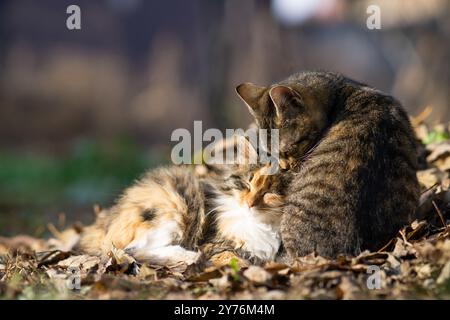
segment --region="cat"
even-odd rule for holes
[[[320,72],[299,72],[283,81],[267,87],[261,87],[246,82],[235,89],[245,103],[259,128],[279,129],[279,145],[280,163],[285,163],[292,175],[291,182],[287,188],[280,231],[283,244],[290,260],[314,252],[325,257],[334,258],[339,255],[356,255],[363,250],[378,250],[394,236],[400,228],[413,220],[419,197],[419,186],[416,175],[417,161],[415,137],[407,115],[398,101],[386,94],[336,73]]]
[[[233,251],[238,256],[256,264],[261,264],[275,259],[280,250],[281,243],[280,228],[282,213],[282,208],[284,204],[284,191],[288,182],[282,173],[271,174],[271,163],[263,166],[254,165],[252,169],[239,167],[227,170],[227,174],[222,173],[204,181],[206,198],[207,226],[204,243],[208,249],[208,257],[222,251]]]
[[[262,262],[274,259],[281,242],[279,231],[281,220],[282,195],[273,192],[281,191],[277,177],[269,175],[270,165],[263,166],[244,164],[233,165],[209,166],[206,174],[200,167],[174,166],[152,170],[136,183],[127,189],[112,208],[101,213],[94,224],[86,228],[81,237],[78,250],[95,255],[106,255],[114,246],[125,251],[139,261],[162,265],[170,265],[182,262],[189,264],[195,263],[201,255],[209,257],[218,252],[226,250],[234,251],[251,260]]]
[[[194,263],[200,255],[198,251],[205,219],[204,204],[205,200],[199,182],[192,169],[187,166],[161,167],[150,171],[137,182],[126,190],[114,206],[100,214],[95,223],[84,230],[79,243],[79,250],[92,255],[106,256],[113,246],[122,249],[138,260],[160,265],[169,265],[184,262],[188,264]]]

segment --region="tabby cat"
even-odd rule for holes
[[[378,250],[405,225],[413,219],[419,196],[419,186],[416,176],[416,151],[414,134],[407,115],[398,101],[386,94],[338,74],[329,72],[302,72],[293,75],[281,82],[267,87],[261,87],[248,83],[237,86],[236,91],[249,108],[259,128],[279,128],[281,162],[287,163],[292,172],[292,181],[287,190],[280,231],[284,247],[291,259],[314,252],[327,257],[335,257],[340,254],[356,255],[363,249]]]
[[[96,222],[82,233],[79,249],[92,255],[106,255],[113,246],[124,250],[138,260],[161,265],[169,265],[181,262],[191,264],[198,260],[201,253],[209,257],[224,250],[234,251],[251,260],[261,262],[274,259],[280,245],[279,227],[281,222],[282,188],[276,177],[268,174],[269,166],[232,165],[215,168],[214,173],[202,174],[188,166],[175,166],[156,169],[148,173],[138,182],[126,190],[115,206],[101,213]]]

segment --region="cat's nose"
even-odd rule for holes
[[[255,206],[255,199],[247,199],[246,202],[249,208],[251,208]]]

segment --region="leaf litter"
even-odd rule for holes
[[[208,263],[197,265],[186,265],[160,266],[141,264],[122,250],[113,248],[107,257],[101,258],[78,253],[73,249],[84,226],[77,224],[60,231],[52,225],[47,226],[54,237],[48,240],[22,235],[10,238],[0,237],[0,298],[9,299],[436,299],[450,299],[450,124],[430,127],[419,117],[413,120],[418,138],[422,143],[418,151],[421,161],[418,176],[422,189],[418,213],[419,219],[401,229],[396,236],[377,252],[364,251],[356,257],[341,256],[332,260],[312,254],[298,259],[292,264],[270,262],[260,266],[253,265],[228,251],[213,257]]]

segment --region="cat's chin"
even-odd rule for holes
[[[241,205],[239,201],[233,197],[227,196],[216,198],[217,208],[217,225],[220,236],[234,243],[236,249],[240,249],[246,251],[251,257],[255,257],[261,260],[266,261],[273,260],[279,248],[281,241],[277,226],[266,222],[267,220],[265,217],[268,213],[259,210],[255,207],[250,208],[246,205]]]

